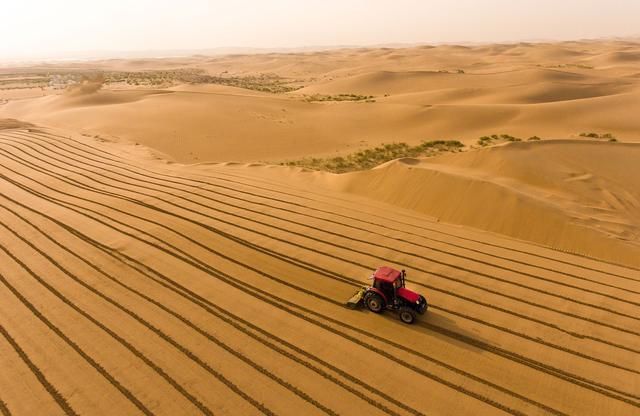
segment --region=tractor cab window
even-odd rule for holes
[[[397,289],[403,286],[402,285],[401,279],[396,279],[394,282],[394,288]]]
[[[393,299],[395,291],[394,288],[393,284],[388,282],[380,282],[380,287],[379,289],[384,293],[388,300],[389,299]]]

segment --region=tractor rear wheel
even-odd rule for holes
[[[379,294],[370,292],[366,295],[365,300],[366,305],[369,310],[375,313],[379,313],[383,310],[384,302],[382,298]]]
[[[410,308],[406,307],[401,307],[399,311],[399,317],[401,321],[407,324],[411,324],[415,321],[416,315],[414,310]]]

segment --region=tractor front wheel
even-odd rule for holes
[[[369,310],[375,313],[380,313],[383,309],[384,305],[382,297],[379,294],[370,292],[365,299],[365,304]]]
[[[411,324],[415,321],[416,317],[415,311],[410,308],[406,307],[401,307],[399,313],[399,317],[401,321],[407,324]]]

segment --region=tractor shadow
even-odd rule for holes
[[[453,343],[460,347],[479,353],[486,351],[486,347],[492,345],[488,339],[484,338],[477,333],[467,330],[456,323],[463,320],[462,318],[452,319],[436,309],[430,309],[423,315],[418,317],[414,323],[410,325],[405,324],[399,320],[396,314],[390,312],[384,313],[384,319],[392,322],[398,326],[398,330],[415,332],[427,337],[424,342],[429,342],[428,338],[436,338],[446,343]]]

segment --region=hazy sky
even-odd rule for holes
[[[472,42],[550,39],[569,39],[640,35],[640,0],[251,0],[106,0],[0,0],[0,58],[47,57],[82,51],[110,51],[200,49],[230,46],[237,47],[285,47],[339,45],[362,45],[388,43]]]

